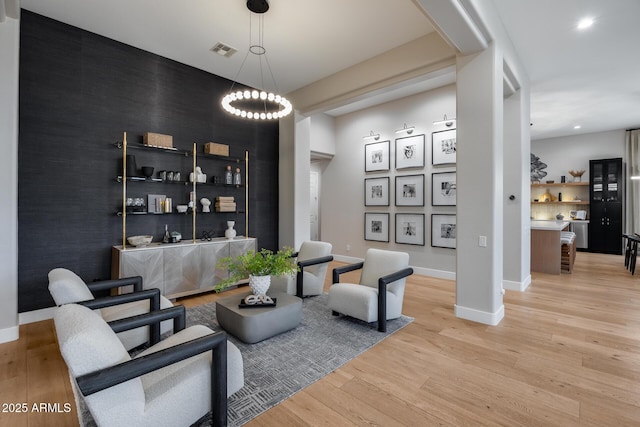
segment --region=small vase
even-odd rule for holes
[[[225,231],[225,237],[228,239],[232,239],[237,236],[236,235],[237,231],[233,228],[235,224],[235,221],[227,221],[227,225],[228,227]]]
[[[265,295],[268,290],[270,286],[271,276],[269,275],[263,276],[259,276],[249,275],[249,286],[253,295],[260,296]]]

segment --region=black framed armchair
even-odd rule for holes
[[[333,269],[333,284],[330,288],[328,304],[334,315],[344,314],[370,323],[377,321],[379,331],[386,332],[386,326],[387,320],[395,319],[401,316],[406,278],[413,273],[413,269],[408,266],[410,256],[406,253],[369,248],[366,253],[364,262],[349,265]],[[362,269],[360,283],[339,283],[341,274]]]
[[[214,332],[205,326],[197,325],[185,329],[185,308],[181,306],[144,314],[108,323],[96,312],[80,304],[67,304],[57,308],[54,319],[60,350],[69,370],[77,403],[84,401],[96,423],[101,426],[152,425],[190,426],[212,411],[212,426],[225,426],[227,418],[227,397],[239,390],[244,384],[242,355],[235,345],[228,341],[224,332]],[[168,320],[175,328],[174,334],[131,359],[114,331],[124,331],[155,323]]]
[[[48,275],[49,282],[48,289],[55,303],[59,306],[70,303],[81,303],[99,311],[100,315],[108,322],[115,320],[162,309],[173,307],[172,303],[158,292],[158,297],[152,297],[153,294],[143,290],[143,282],[140,276],[86,283],[76,274],[70,270],[63,268],[57,268],[50,271]],[[162,324],[123,332],[118,335],[128,351],[148,342],[150,338],[156,343],[159,339],[160,334],[171,330],[171,322],[163,322]],[[134,293],[95,298],[94,293],[120,288],[132,288]]]
[[[299,270],[296,276],[272,276],[270,290],[277,292],[284,292],[301,297],[319,295],[323,293],[324,287],[324,283],[329,262],[333,260],[333,256],[331,256],[332,246],[330,243],[317,241],[304,241],[301,245],[300,250],[292,255],[297,258],[296,260]]]

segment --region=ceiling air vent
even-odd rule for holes
[[[230,57],[235,53],[238,51],[234,48],[223,43],[219,42],[209,50],[213,52],[226,57]]]

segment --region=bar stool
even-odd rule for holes
[[[575,239],[576,236],[574,232],[567,232],[563,231],[560,238],[561,248],[561,271],[571,274],[572,272],[576,254]]]
[[[640,240],[640,236],[634,233],[633,235],[629,234],[623,234],[623,237],[627,239],[627,243],[625,251],[625,266],[634,276],[638,249],[638,243]]]

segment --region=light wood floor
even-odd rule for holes
[[[253,420],[248,426],[418,426],[432,425],[471,426],[493,425],[516,426],[640,426],[640,276],[633,277],[624,269],[622,256],[578,253],[573,275],[534,274],[532,284],[526,292],[507,291],[505,298],[505,319],[497,326],[491,327],[459,319],[454,316],[455,289],[454,282],[413,275],[409,280],[405,296],[404,313],[415,318],[414,322],[339,369]],[[20,341],[0,345],[0,403],[68,403],[73,401],[65,367],[59,356],[51,320],[20,326]],[[27,415],[0,413],[0,426],[76,426],[75,413],[44,414],[30,411]],[[204,303],[216,298],[215,294],[181,300],[187,306]]]

